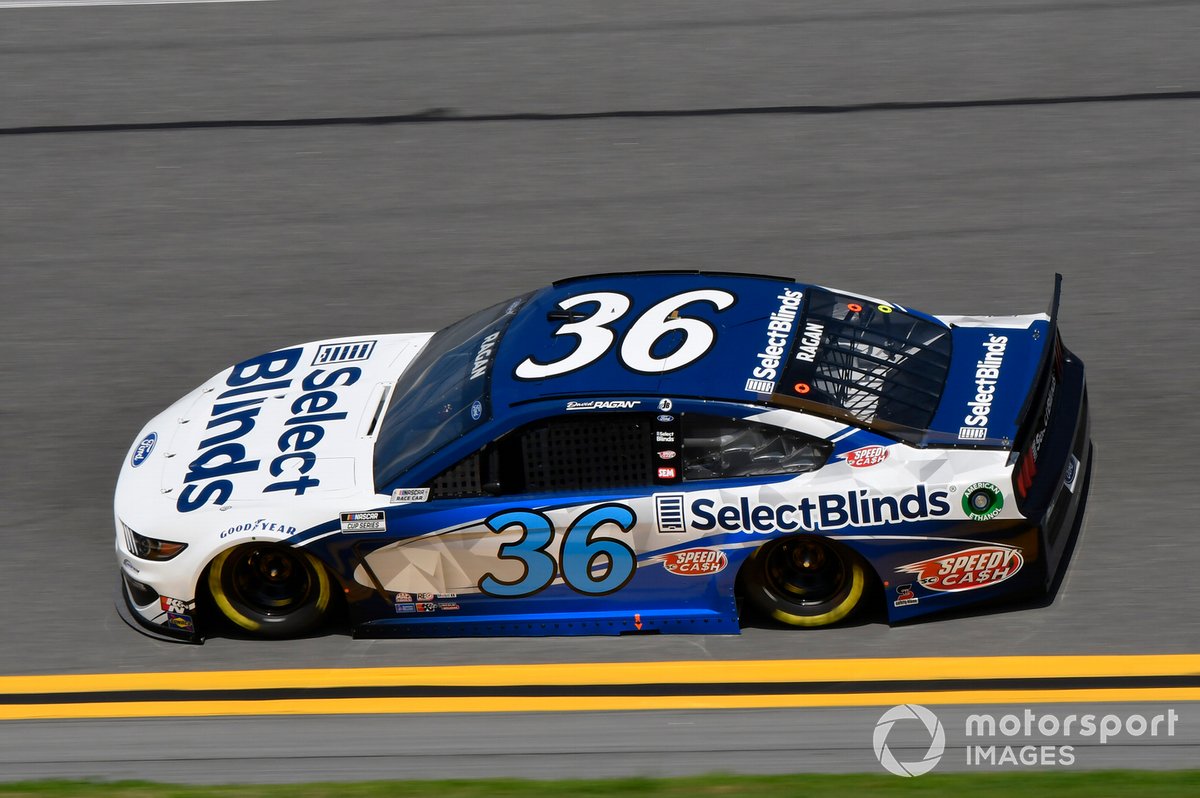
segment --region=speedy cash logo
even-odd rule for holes
[[[982,545],[946,555],[924,560],[899,567],[896,571],[916,575],[918,584],[927,589],[940,592],[961,592],[999,584],[1015,576],[1024,564],[1024,559],[1020,548],[995,545]]]
[[[885,461],[889,454],[887,449],[881,445],[872,445],[848,452],[843,456],[846,462],[850,467],[859,468],[874,466]]]
[[[708,548],[694,548],[665,554],[663,561],[663,567],[670,573],[681,576],[709,576],[720,572],[725,569],[728,564],[728,558],[724,551]]]

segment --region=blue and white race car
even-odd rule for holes
[[[307,633],[328,617],[346,617],[357,636],[562,635],[656,632],[738,633],[741,614],[750,608],[790,626],[817,627],[836,623],[867,606],[881,608],[890,622],[1046,590],[1055,578],[1086,498],[1091,452],[1083,363],[1062,345],[1056,322],[1061,277],[1048,314],[982,317],[926,315],[894,303],[778,278],[719,273],[649,272],[571,278],[483,310],[436,333],[373,335],[292,346],[245,360],[213,377],[145,425],[125,458],[114,499],[121,614],[133,627],[158,637],[198,642],[218,628],[274,638]]]

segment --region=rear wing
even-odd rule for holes
[[[1058,328],[1058,320],[1063,276],[1056,272],[1052,298],[1048,309],[1049,321],[1047,332],[1048,339],[1040,357],[1036,373],[1037,379],[1033,389],[1028,394],[1017,417],[1018,432],[1013,447],[1014,454],[1025,450],[1038,430],[1044,426],[1045,417],[1049,414],[1049,403],[1053,401],[1053,396],[1047,396],[1056,371],[1060,370],[1061,350]]]

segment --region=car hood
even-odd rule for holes
[[[278,350],[251,358],[220,372],[153,419],[136,438],[124,462],[118,482],[116,509],[119,518],[130,524],[160,528],[168,519],[172,528],[187,529],[195,519],[222,512],[222,521],[270,511],[285,515],[288,526],[315,524],[334,517],[339,510],[376,500],[371,470],[374,439],[391,387],[433,334],[419,333],[323,340]]]

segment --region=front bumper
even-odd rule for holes
[[[142,613],[146,607],[139,607],[132,595],[131,578],[122,571],[119,578],[115,603],[118,614],[130,627],[153,638],[175,642],[203,643],[204,638],[199,632],[194,621],[194,616],[188,616],[190,629],[174,626],[169,623],[163,624],[155,623],[145,618]]]

